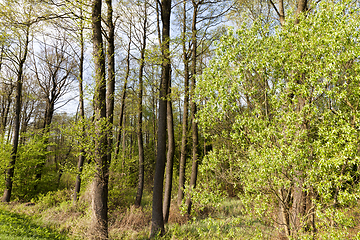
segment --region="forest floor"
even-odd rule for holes
[[[85,199],[75,207],[71,201],[63,201],[64,197],[69,193],[62,191],[58,192],[44,196],[33,204],[16,202],[0,205],[0,239],[18,240],[47,239],[90,239],[89,230],[91,213]],[[179,211],[176,206],[171,206],[169,222],[166,226],[166,234],[160,239],[276,239],[272,234],[273,230],[271,226],[267,226],[261,222],[241,214],[241,205],[238,199],[228,199],[217,209],[205,208],[203,211],[195,213],[195,217],[189,218],[182,215]],[[151,214],[151,204],[150,200],[151,196],[145,196],[144,200],[144,204],[141,208],[129,207],[124,206],[120,208],[110,207],[109,216],[109,231],[110,239],[148,239],[150,230]]]
[[[66,239],[66,236],[47,226],[28,215],[15,213],[9,211],[1,207],[0,212],[0,240],[31,240],[35,239],[40,240],[52,240],[59,239],[57,240]]]
[[[0,239],[10,240],[57,239],[90,239],[89,230],[91,215],[88,199],[80,199],[76,207],[69,199],[70,192],[64,190],[47,194],[33,203],[27,203],[13,202],[9,204],[0,204]],[[195,212],[192,218],[187,217],[182,215],[176,206],[171,206],[169,222],[165,227],[166,231],[165,235],[159,239],[227,239],[271,239],[281,239],[276,228],[267,223],[243,214],[243,208],[240,200],[233,198],[225,201],[217,208],[205,208],[201,211]],[[135,209],[127,200],[125,205],[110,205],[109,212],[109,231],[110,239],[148,239],[151,219],[151,197],[148,192],[144,197],[143,206]],[[339,235],[329,234],[329,238],[325,237],[320,239],[360,239],[360,210],[358,206],[351,214],[355,221],[355,226],[347,231],[343,238]],[[338,236],[334,238],[330,236]]]

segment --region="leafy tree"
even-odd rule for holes
[[[360,92],[358,75],[360,70],[358,62],[359,51],[358,42],[358,12],[353,11],[350,3],[334,3],[328,1],[322,3],[308,15],[299,14],[274,31],[257,21],[248,29],[245,25],[235,32],[231,30],[219,43],[216,56],[199,80],[197,91],[199,101],[206,99],[206,104],[199,112],[199,123],[211,135],[215,150],[208,155],[203,164],[215,173],[221,169],[242,188],[243,192],[240,196],[252,212],[267,217],[279,226],[286,235],[296,237],[303,231],[315,234],[317,229],[323,226],[339,226],[343,223],[339,215],[341,210],[338,206],[347,207],[358,198],[358,159],[359,132],[357,127],[359,115],[358,102]]]

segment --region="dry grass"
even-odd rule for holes
[[[169,224],[177,224],[182,225],[187,223],[190,219],[191,218],[187,215],[182,215],[177,205],[175,204],[171,204],[169,216],[169,221],[168,219]]]
[[[124,210],[119,210],[113,211],[109,217],[109,230],[111,238],[118,239],[135,239],[137,235],[141,232],[147,232],[149,228],[151,219],[151,210],[143,208],[142,207],[138,208],[132,206]]]

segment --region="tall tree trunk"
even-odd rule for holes
[[[143,36],[141,50],[140,66],[139,73],[139,81],[138,104],[138,131],[137,135],[138,139],[139,166],[138,179],[138,185],[136,197],[135,202],[135,207],[140,207],[143,192],[144,180],[144,155],[143,136],[142,125],[143,125],[142,121],[143,113],[142,107],[143,95],[143,75],[145,63],[145,51],[146,47],[147,29],[147,0],[144,3],[144,11],[145,17],[144,15],[143,32]]]
[[[11,156],[11,161],[5,175],[5,189],[2,201],[5,202],[9,202],[11,197],[13,181],[14,174],[15,164],[17,157],[17,153],[19,140],[20,126],[21,107],[22,87],[22,81],[24,66],[27,56],[28,52],[29,36],[30,25],[26,25],[26,37],[23,56],[21,58],[19,65],[19,69],[17,75],[16,89],[15,106],[14,132]]]
[[[182,135],[180,155],[179,178],[178,198],[177,201],[179,207],[184,197],[184,193],[185,175],[186,164],[187,150],[186,152],[187,146],[187,139],[188,119],[188,115],[189,93],[189,61],[186,46],[186,1],[184,1],[183,25],[182,42],[183,53],[184,73],[184,103],[183,108],[182,131]]]
[[[107,50],[108,68],[107,66],[108,74],[107,86],[106,101],[106,109],[107,123],[109,126],[107,135],[108,143],[107,148],[108,152],[107,153],[108,163],[110,166],[111,160],[111,156],[113,140],[113,120],[114,106],[115,84],[115,31],[115,27],[113,23],[113,15],[112,0],[106,0],[107,8],[107,15],[106,22],[108,27]]]
[[[171,198],[172,183],[173,177],[173,164],[175,149],[175,140],[174,133],[173,114],[172,106],[171,93],[171,79],[170,77],[168,90],[167,107],[167,121],[168,143],[167,161],[166,166],[166,177],[165,184],[164,201],[163,208],[164,222],[167,223],[168,221],[170,208]]]
[[[162,26],[162,42],[161,47],[163,59],[162,64],[162,70],[160,86],[159,105],[158,133],[157,156],[156,161],[154,181],[153,192],[153,200],[152,215],[151,232],[150,237],[152,238],[158,235],[156,234],[164,235],[164,224],[162,208],[162,199],[164,174],[166,157],[166,139],[167,105],[166,97],[167,97],[168,84],[170,77],[170,56],[169,52],[170,30],[171,1],[172,0],[161,0],[161,17],[163,25]]]
[[[196,25],[198,9],[198,3],[193,2],[194,10],[193,14],[192,29],[192,63],[191,70],[192,76],[191,81],[191,109],[192,131],[192,170],[190,178],[190,190],[196,188],[197,175],[198,169],[198,128],[197,124],[195,120],[197,109],[196,103],[192,99],[193,98],[196,82],[196,66],[197,54],[196,56],[197,48],[197,34]],[[189,195],[186,202],[187,208],[187,213],[190,214],[191,212],[191,207],[192,203]]]
[[[92,239],[108,239],[108,217],[107,213],[108,205],[108,181],[109,167],[107,158],[106,115],[106,92],[105,69],[105,60],[103,46],[101,22],[101,10],[102,0],[93,0],[92,5],[92,12],[93,50],[95,73],[95,94],[94,98],[95,112],[95,129],[97,137],[95,141],[95,155],[94,159],[96,166],[96,170],[93,182],[92,201],[91,207],[92,209]]]
[[[85,136],[85,125],[83,121],[85,120],[84,98],[83,87],[83,78],[84,50],[84,41],[83,30],[84,28],[82,18],[79,19],[81,19],[80,40],[80,45],[81,49],[79,67],[79,101],[80,117],[80,121],[82,126],[81,130],[82,132],[81,134],[84,139]],[[74,194],[73,199],[74,205],[77,201],[79,196],[81,185],[81,174],[83,169],[83,165],[85,161],[85,149],[81,149],[80,152],[78,163],[78,173],[76,178]],[[80,9],[81,13],[81,18],[82,16],[82,9]]]

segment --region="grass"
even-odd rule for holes
[[[169,222],[165,227],[166,234],[162,237],[156,239],[167,239],[176,240],[185,239],[189,240],[196,239],[247,239],[276,239],[273,235],[273,228],[265,225],[261,221],[242,214],[242,207],[240,201],[235,199],[229,199],[222,203],[219,209],[207,208],[203,211],[196,213],[197,217],[190,219],[182,216],[176,206],[172,205],[171,208]],[[112,227],[111,239],[148,239],[150,227],[151,213],[147,209],[139,210],[130,208],[129,210],[122,214],[123,218],[132,219],[132,224],[125,225],[124,223]],[[135,222],[147,218],[147,223],[143,222],[142,226],[134,224]]]
[[[28,240],[37,239],[41,240],[45,239],[62,240],[68,239],[66,236],[55,231],[48,227],[44,227],[43,224],[39,223],[31,217],[23,214],[13,213],[6,210],[0,208],[0,239],[18,240]]]
[[[0,205],[0,239],[22,240],[43,239],[88,239],[90,211],[88,207],[74,207],[71,202],[62,202],[54,201],[61,199],[58,192],[54,192],[53,196],[49,194],[34,205],[28,206],[18,203]],[[182,216],[175,205],[171,206],[169,222],[166,226],[166,235],[158,239],[267,239],[271,239],[271,227],[265,225],[259,221],[242,214],[242,207],[240,201],[235,199],[230,199],[222,203],[220,209],[210,208],[205,208],[202,212],[197,212],[193,218]],[[150,229],[151,215],[151,202],[139,208],[131,206],[124,206],[112,209],[109,213],[109,231],[110,239],[148,239]],[[146,192],[145,199],[150,196]]]

